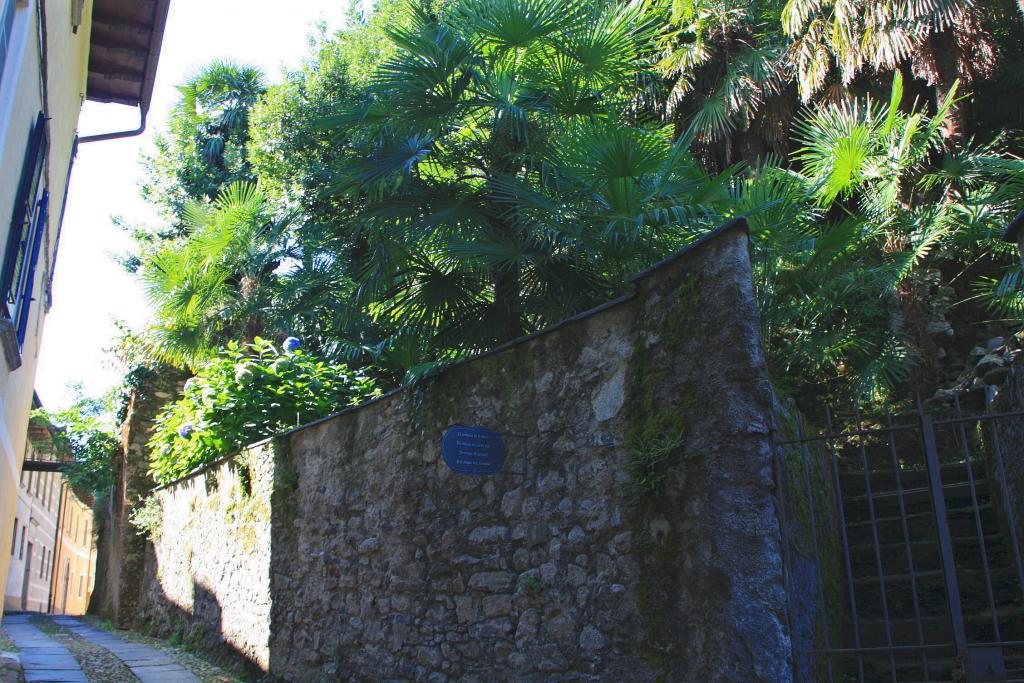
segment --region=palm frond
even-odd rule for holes
[[[500,51],[522,50],[555,34],[571,32],[576,26],[583,13],[583,5],[577,0],[479,0],[475,2],[459,4],[458,9],[461,29],[492,49]]]

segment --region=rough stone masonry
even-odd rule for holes
[[[159,632],[176,629],[209,648],[224,647],[276,679],[291,681],[729,681],[781,683],[792,680],[778,524],[772,494],[772,401],[754,296],[745,222],[739,219],[634,279],[634,294],[452,368],[417,386],[300,428],[159,491],[164,523],[150,555],[140,619]],[[502,433],[510,455],[499,476],[457,476],[444,465],[438,448],[445,429],[454,424],[478,425]]]

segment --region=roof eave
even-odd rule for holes
[[[142,99],[139,106],[144,112],[148,112],[150,106],[155,85],[156,74],[169,10],[170,0],[158,0],[153,30],[142,92]]]
[[[141,77],[129,79],[139,83],[137,97],[129,96],[122,92],[110,91],[91,82],[85,95],[88,100],[106,103],[114,103],[139,107],[144,117],[151,104],[159,58],[171,0],[156,0],[154,4],[148,46],[145,59],[145,65]],[[94,69],[90,64],[90,77],[101,77],[105,80],[125,80],[125,75],[113,69]],[[93,36],[93,45],[97,40]]]

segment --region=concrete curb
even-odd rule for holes
[[[0,683],[24,683],[24,672],[18,654],[9,652],[0,652]]]

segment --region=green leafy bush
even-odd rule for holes
[[[110,416],[109,400],[85,397],[80,386],[74,386],[76,398],[70,407],[54,413],[41,408],[34,410],[30,420],[46,427],[50,437],[39,443],[32,443],[35,448],[50,452],[62,460],[69,453],[74,461],[64,467],[63,472],[68,484],[84,498],[91,495],[98,498],[108,495],[114,483],[114,458],[120,447],[120,443]]]
[[[344,365],[327,363],[300,350],[280,351],[269,341],[258,338],[251,344],[231,343],[187,382],[182,398],[171,404],[157,417],[155,434],[151,440],[151,473],[158,482],[165,483],[184,475],[195,468],[241,449],[261,439],[330,414],[347,405],[354,405],[380,394],[373,379]]]

